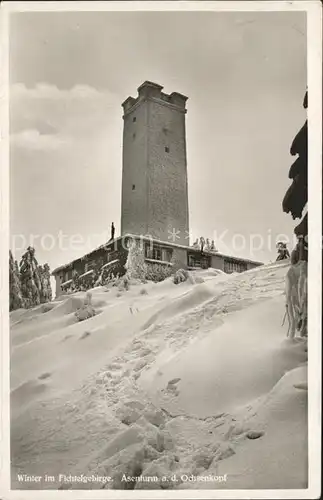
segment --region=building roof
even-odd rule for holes
[[[103,244],[84,255],[73,260],[66,264],[59,266],[53,270],[51,274],[53,275],[57,273],[58,272],[70,267],[73,264],[93,255],[93,254],[101,249],[108,248],[117,241],[121,239],[121,237],[118,237],[113,240],[109,241],[108,242]]]

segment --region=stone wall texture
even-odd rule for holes
[[[185,125],[185,106],[180,107],[155,97],[150,96],[138,101],[124,116],[123,157],[121,234],[149,235],[154,238],[165,241],[188,245],[189,217]]]

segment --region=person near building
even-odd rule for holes
[[[280,261],[282,260],[289,259],[290,257],[289,251],[288,251],[286,243],[282,242],[278,242],[277,245],[278,257],[277,255],[276,261]]]
[[[199,248],[199,242],[198,237],[193,244],[193,248],[199,249],[197,248]]]
[[[205,245],[205,240],[203,236],[201,236],[200,239],[200,249],[203,254],[203,250]]]
[[[217,249],[216,249],[214,240],[212,240],[211,244],[210,251],[215,252],[217,252]]]
[[[112,222],[111,227],[111,238],[109,239],[114,240],[115,233],[115,229],[114,222]]]

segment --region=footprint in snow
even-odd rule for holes
[[[91,332],[87,331],[86,331],[80,336],[79,340],[82,340],[90,336],[91,334]]]
[[[182,379],[180,378],[175,378],[171,380],[167,383],[166,391],[171,393],[176,396],[180,395],[179,394],[179,391],[176,384]]]
[[[73,336],[71,334],[67,334],[62,340],[62,342],[66,341],[67,340]]]
[[[168,382],[168,386],[175,385],[182,379],[178,377],[176,378],[175,378],[171,380]]]
[[[262,431],[248,431],[247,435],[246,435],[248,439],[257,439],[263,436],[264,434],[264,432]]]

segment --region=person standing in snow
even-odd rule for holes
[[[207,238],[206,241],[206,246],[205,244],[206,251],[210,251],[211,247],[209,238]]]
[[[201,236],[200,239],[200,248],[202,253],[203,253],[204,245],[205,245],[205,241],[204,237]]]
[[[111,227],[111,236],[110,240],[114,240],[115,233],[115,229],[114,222],[112,222]]]
[[[193,244],[193,248],[199,249],[197,248],[199,248],[199,242],[198,237]]]
[[[282,260],[289,259],[290,257],[289,251],[288,251],[286,243],[280,242],[278,242],[277,245],[278,255],[276,261],[280,261]]]
[[[217,249],[216,249],[214,240],[212,240],[211,244],[210,251],[215,252],[217,252]]]

